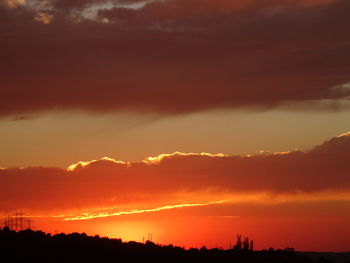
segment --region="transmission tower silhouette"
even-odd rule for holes
[[[25,217],[23,212],[16,212],[15,214],[11,216],[7,216],[4,221],[3,226],[9,228],[9,229],[17,232],[23,230],[27,229],[31,229],[33,224],[32,225],[32,221],[29,217]]]

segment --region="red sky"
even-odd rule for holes
[[[0,168],[0,217],[22,210],[33,218],[38,228],[48,231],[78,231],[140,241],[151,232],[155,242],[190,246],[228,247],[238,233],[256,239],[257,249],[272,247],[283,248],[289,246],[301,250],[343,251],[350,250],[350,190],[349,164],[350,149],[349,72],[350,36],[347,24],[350,5],[346,0],[307,0],[259,1],[196,0],[134,1],[0,0]]]

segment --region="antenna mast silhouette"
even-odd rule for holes
[[[18,232],[19,231],[27,229],[31,229],[32,225],[32,221],[29,217],[25,217],[23,213],[21,212],[17,212],[12,216],[7,216],[4,221],[4,223],[3,225],[11,230]]]

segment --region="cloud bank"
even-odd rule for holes
[[[0,206],[2,213],[18,209],[33,211],[56,211],[80,209],[95,207],[103,208],[123,206],[136,203],[153,204],[151,208],[158,207],[171,204],[192,203],[203,203],[224,200],[229,196],[242,196],[238,202],[257,202],[261,199],[268,198],[266,194],[287,199],[294,195],[311,200],[327,200],[328,196],[322,198],[322,193],[328,193],[332,200],[350,200],[350,172],[349,168],[350,144],[350,132],[331,139],[307,152],[296,151],[285,153],[263,154],[251,156],[228,156],[220,154],[176,154],[162,155],[158,158],[149,158],[140,162],[121,162],[108,158],[87,162],[79,162],[68,169],[35,167],[21,168],[9,168],[0,170]]]
[[[0,117],[55,110],[82,110],[92,112],[113,112],[118,111],[149,112],[159,114],[179,114],[212,109],[261,108],[265,109],[277,107],[300,108],[313,108],[331,110],[347,107],[350,93],[348,86],[349,78],[350,37],[347,24],[350,5],[348,0],[329,0],[307,1],[298,0],[268,1],[187,0],[149,1],[76,1],[54,0],[41,1],[2,0],[0,6],[0,48],[1,52],[0,67]]]

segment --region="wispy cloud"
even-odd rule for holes
[[[59,217],[64,217],[63,220],[66,221],[87,220],[91,219],[108,217],[126,215],[138,214],[145,213],[156,212],[166,210],[176,209],[181,208],[193,207],[210,206],[208,205],[222,204],[228,201],[229,200],[220,200],[222,201],[217,201],[205,203],[180,204],[174,205],[170,205],[149,209],[136,210],[124,211],[114,212],[92,213],[83,213],[83,214],[72,217],[66,217],[62,215],[58,216]]]

